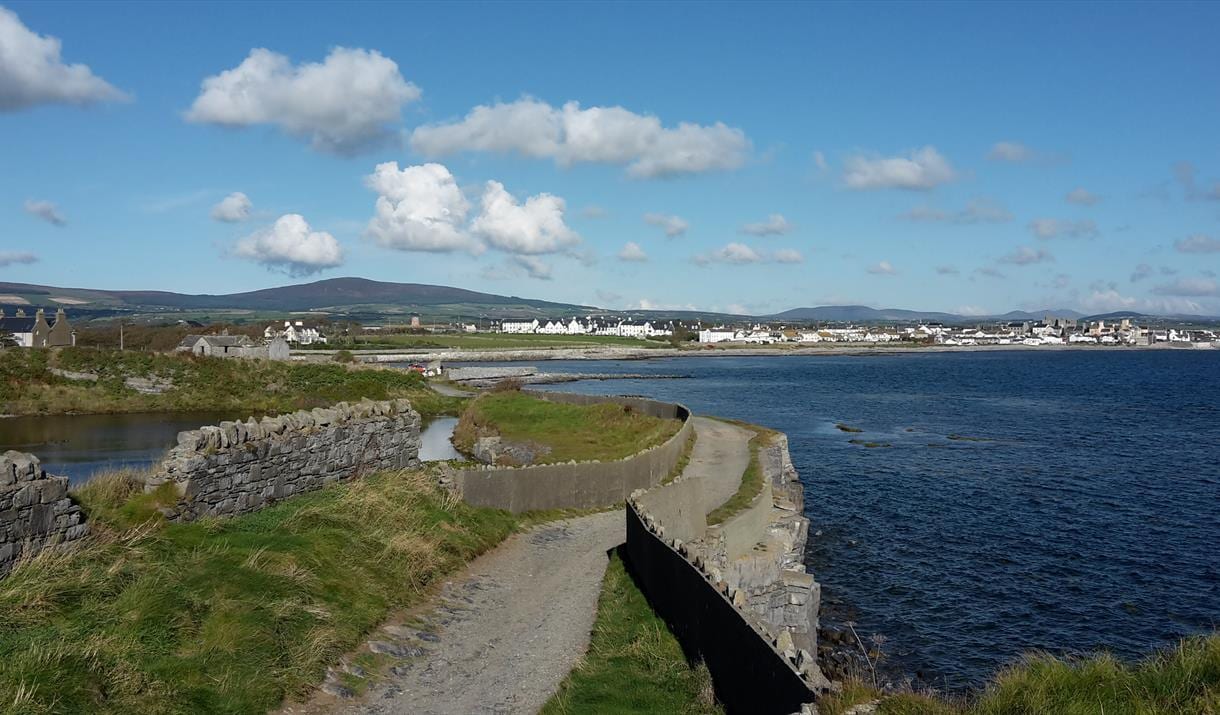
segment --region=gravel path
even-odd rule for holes
[[[749,463],[750,458],[749,441],[754,434],[750,430],[728,423],[703,417],[693,417],[696,439],[688,464],[683,473],[683,478],[697,477],[703,480],[702,490],[705,512],[710,513],[734,495],[740,486],[742,476]]]
[[[547,524],[513,537],[473,562],[460,576],[445,584],[424,616],[426,623],[420,627],[384,626],[365,647],[391,656],[397,664],[359,700],[346,700],[323,694],[308,704],[286,707],[284,713],[361,713],[435,715],[469,715],[489,713],[535,713],[550,698],[587,647],[610,549],[625,541],[623,511],[619,510]]]

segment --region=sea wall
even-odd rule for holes
[[[327,484],[374,472],[419,466],[420,417],[405,399],[376,402],[340,403],[335,406],[242,422],[227,422],[178,433],[178,443],[144,483],[147,492],[172,483],[179,501],[165,512],[170,519],[188,521],[207,516],[230,515],[255,511],[293,495],[318,489]]]
[[[830,687],[815,661],[820,587],[803,566],[803,552],[809,524],[803,516],[803,492],[787,451],[787,439],[783,434],[765,433],[755,439],[763,487],[751,503],[721,524],[708,527],[700,505],[698,479],[683,477],[661,487],[632,494],[627,507],[627,549],[631,565],[654,609],[666,620],[690,656],[704,660],[711,672],[718,696],[729,712],[758,713],[793,713]]]
[[[81,510],[67,495],[68,477],[47,475],[35,455],[7,450],[0,458],[0,577],[5,576],[20,559],[31,557],[46,549],[63,545],[83,537],[89,531]]]
[[[481,466],[456,470],[454,482],[466,503],[476,506],[506,509],[515,513],[534,510],[573,508],[579,509],[604,507],[621,503],[634,491],[655,486],[672,473],[693,434],[688,410],[684,406],[638,398],[608,397],[562,393],[537,393],[538,397],[557,402],[585,405],[611,402],[630,406],[644,414],[656,417],[680,419],[684,423],[677,433],[661,444],[620,460],[576,462],[515,467]]]

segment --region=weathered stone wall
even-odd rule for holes
[[[191,520],[206,516],[239,514],[254,511],[295,494],[319,489],[326,484],[373,472],[419,466],[420,418],[406,399],[378,402],[340,403],[333,406],[244,422],[227,422],[179,433],[177,445],[146,481],[145,490],[150,492],[169,482],[175,486],[180,500],[167,514],[171,519]]]
[[[803,687],[805,703],[829,686],[815,660],[820,587],[803,566],[803,553],[809,524],[802,514],[803,492],[788,454],[786,436],[773,435],[759,447],[758,458],[765,486],[749,506],[720,525],[700,529],[700,520],[691,520],[689,511],[699,503],[681,478],[661,488],[633,493],[628,503],[628,549],[633,568],[651,575],[642,577],[648,599],[674,629],[685,648],[700,654],[711,670],[719,695],[731,712],[793,712],[794,676]],[[763,709],[748,696],[758,691],[749,678],[776,684],[778,699]],[[727,601],[748,631],[734,625],[719,602]],[[754,651],[748,679],[738,671],[745,666],[738,654]],[[702,586],[693,585],[688,571],[698,574]],[[751,632],[765,648],[746,642]],[[684,594],[685,601],[675,601],[674,588]],[[682,565],[674,565],[672,554],[681,558]]]
[[[577,462],[516,467],[485,466],[458,470],[453,479],[466,503],[476,506],[499,508],[518,513],[526,511],[568,508],[597,508],[621,503],[634,491],[657,485],[674,470],[693,432],[688,410],[684,406],[637,398],[607,397],[561,393],[537,393],[540,398],[574,404],[593,404],[609,402],[630,405],[644,414],[656,417],[681,419],[684,423],[678,432],[663,443],[620,460]]]
[[[0,577],[6,575],[19,559],[31,557],[45,549],[68,543],[84,536],[88,529],[80,509],[67,495],[68,477],[49,476],[41,468],[38,458],[33,455],[7,450],[0,458]]]

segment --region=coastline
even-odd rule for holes
[[[727,357],[852,356],[895,355],[929,353],[1020,351],[1025,352],[1070,351],[1169,351],[1191,352],[1212,350],[1216,348],[1189,348],[1158,344],[1148,346],[1058,345],[1029,346],[1025,345],[923,346],[904,345],[900,346],[845,344],[840,347],[776,346],[743,347],[663,348],[604,346],[553,348],[468,350],[371,349],[348,351],[360,361],[366,363],[429,362],[506,362],[560,360],[641,360],[680,357]],[[292,359],[298,361],[329,361],[338,350],[300,350],[292,352]]]

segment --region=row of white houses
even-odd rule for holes
[[[549,320],[544,323],[537,319],[525,320],[503,320],[500,324],[500,331],[504,333],[525,334],[592,335],[630,337],[641,339],[657,336],[669,336],[673,334],[672,326],[668,324],[654,323],[650,321],[610,321],[600,322],[594,319],[583,320],[574,318],[569,321],[559,320]]]

